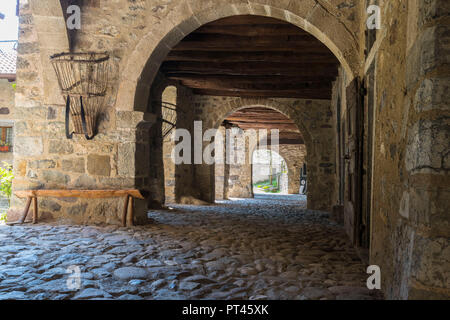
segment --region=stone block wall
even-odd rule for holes
[[[14,96],[15,92],[12,85],[15,82],[10,82],[9,80],[5,79],[0,79],[0,120],[12,120],[12,113],[14,106],[14,100],[15,100]]]
[[[371,263],[380,265],[383,273],[383,287],[387,298],[414,299],[450,298],[450,253],[449,249],[450,227],[449,205],[450,193],[448,178],[449,167],[448,152],[450,148],[449,129],[449,75],[450,39],[449,35],[450,3],[444,0],[434,0],[428,1],[413,0],[409,1],[382,1],[383,29],[378,32],[378,42],[375,47],[377,99],[375,144]]]
[[[304,163],[306,162],[307,154],[306,145],[280,145],[279,148],[281,156],[285,159],[288,169],[288,194],[298,194],[300,189],[300,174]]]

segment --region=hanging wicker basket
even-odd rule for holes
[[[109,70],[109,55],[106,53],[62,53],[51,56],[51,61],[57,76],[61,92],[66,101],[66,132],[67,138],[72,139],[73,133],[80,134],[84,134],[87,139],[92,139],[96,132],[97,119],[103,108],[108,84]],[[72,117],[73,131],[71,134],[69,129],[70,116]]]

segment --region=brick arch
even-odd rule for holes
[[[288,22],[310,33],[327,46],[341,63],[349,80],[353,78],[360,68],[360,61],[356,40],[344,23],[338,19],[339,14],[333,14],[316,1],[309,1],[303,4],[293,5],[290,1],[268,0],[265,5],[256,2],[232,1],[237,3],[231,3],[227,0],[222,3],[213,3],[207,10],[200,5],[190,4],[188,17],[185,13],[177,12],[170,16],[173,25],[164,25],[158,24],[158,30],[151,30],[138,42],[125,63],[117,92],[116,109],[125,110],[145,111],[147,105],[150,88],[162,62],[173,47],[187,35],[203,25],[219,19],[239,15],[254,15],[270,17]],[[285,3],[285,9],[280,7]]]

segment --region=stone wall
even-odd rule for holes
[[[15,92],[12,86],[14,82],[10,82],[9,80],[5,79],[0,79],[0,120],[12,120],[12,114],[14,106],[14,96]]]
[[[298,194],[300,189],[300,175],[302,167],[306,160],[307,156],[307,151],[305,145],[279,145],[280,154],[286,161],[288,169],[288,194]]]
[[[379,264],[383,272],[383,285],[387,297],[403,299],[427,299],[441,297],[450,297],[449,285],[450,277],[450,255],[449,248],[450,226],[449,206],[450,192],[448,180],[449,164],[448,151],[450,147],[449,130],[449,87],[450,83],[449,60],[449,26],[450,2],[443,0],[422,1],[413,0],[409,1],[384,1],[382,5],[384,30],[378,32],[378,40],[374,49],[376,64],[376,114],[373,205],[373,218],[371,263]]]
[[[16,145],[14,149],[14,190],[53,188],[67,189],[72,188],[82,189],[147,188],[149,180],[149,130],[156,117],[142,112],[126,111],[116,111],[113,106],[114,99],[107,98],[105,109],[99,116],[98,133],[94,139],[89,141],[77,134],[71,141],[65,137],[64,126],[64,109],[63,100],[56,88],[50,90],[47,84],[55,85],[56,78],[49,62],[49,51],[68,50],[62,46],[57,48],[59,36],[56,26],[61,21],[65,27],[63,18],[52,19],[52,14],[58,9],[49,1],[49,7],[41,6],[35,2],[21,1],[20,14],[20,28],[18,52],[17,73],[16,104],[13,115],[15,122],[14,138]],[[77,223],[93,223],[98,222],[119,223],[123,205],[123,199],[109,200],[45,199],[39,202],[40,218],[57,218]],[[8,220],[15,221],[24,205],[24,200],[12,197],[12,209],[8,212]],[[145,202],[136,200],[136,222],[145,222]],[[53,31],[54,44],[45,43],[44,39],[51,26],[55,27]],[[39,23],[44,20],[49,22],[47,29]],[[114,73],[111,78],[112,83],[119,76]],[[51,81],[46,76],[52,74]]]

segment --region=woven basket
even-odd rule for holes
[[[104,101],[108,85],[108,76],[110,71],[109,56],[107,53],[61,53],[51,57],[51,61],[57,76],[62,95],[64,96],[67,102],[67,112],[70,112],[75,134],[85,134],[87,139],[91,139],[96,132],[96,121],[104,106]],[[87,132],[84,132],[82,123],[81,114],[84,110]],[[69,123],[67,120],[66,125],[66,135],[70,140],[72,136],[69,132]]]
[[[84,134],[84,130],[83,130],[81,114],[75,114],[77,115],[72,115],[72,122],[74,129],[74,133],[79,134]],[[94,116],[90,115],[85,115],[86,123],[87,133],[90,137],[94,135],[95,128],[95,124],[96,120]]]

